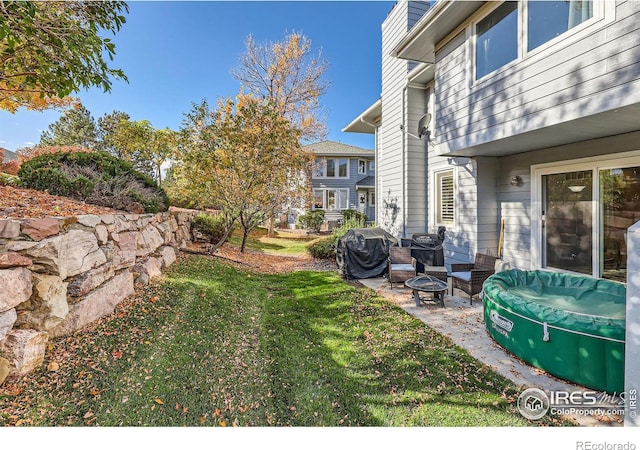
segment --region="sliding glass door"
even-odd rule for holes
[[[592,211],[593,207],[592,194],[592,171],[577,171],[543,176],[543,215],[546,219],[544,223],[546,267],[559,269],[588,274],[592,273],[593,259],[592,261],[593,245],[592,239],[593,231]]]
[[[539,267],[585,274],[625,282],[626,278],[627,241],[626,237],[627,229],[640,220],[640,158],[613,159],[577,164],[567,164],[534,169],[537,182],[533,200],[535,206],[531,213],[535,216],[540,213],[540,220],[532,221],[532,253],[537,255]]]
[[[626,261],[627,249],[626,230],[640,219],[640,167],[628,167],[630,168],[609,169],[599,170],[601,228],[600,237],[601,258],[600,263],[600,277],[626,282]]]

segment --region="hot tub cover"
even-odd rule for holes
[[[389,252],[389,247],[397,245],[397,239],[381,228],[361,228],[349,230],[343,237],[338,240],[337,246],[336,261],[340,271],[346,279],[362,279],[378,277],[384,275],[387,271],[387,264]]]
[[[530,318],[534,318],[550,325],[568,327],[576,331],[625,341],[625,320],[626,288],[623,284],[607,280],[575,275],[542,271],[524,271],[513,269],[494,274],[484,284],[484,295],[509,307],[514,312]]]

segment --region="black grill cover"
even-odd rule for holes
[[[387,271],[387,264],[389,252],[389,247],[398,245],[398,240],[381,228],[350,229],[343,237],[338,240],[337,247],[336,260],[340,271],[345,279],[362,279],[378,277],[384,275]]]
[[[411,254],[416,260],[416,272],[424,272],[424,265],[435,266],[444,266],[444,256],[443,243],[445,239],[445,227],[439,227],[437,234],[413,234],[411,240]]]

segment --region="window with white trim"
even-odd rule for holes
[[[593,1],[589,0],[572,0],[568,1],[527,1],[527,14],[528,18],[527,23],[527,50],[530,51],[538,47],[590,19],[593,17]]]
[[[476,80],[516,59],[518,55],[518,3],[508,1],[498,7],[476,25]]]
[[[445,171],[435,173],[435,197],[436,221],[437,225],[450,225],[454,224],[455,212],[454,173],[452,169]]]
[[[318,158],[315,163],[314,178],[349,178],[349,160],[346,158]]]
[[[338,210],[348,209],[349,189],[313,189],[314,199],[313,209]]]
[[[375,171],[375,161],[370,161],[369,164],[369,170],[371,171]]]
[[[364,160],[358,160],[358,174],[366,174],[366,161]]]
[[[566,38],[569,32],[577,32],[593,21],[604,15],[603,1],[594,0],[572,0],[550,1],[529,0],[520,2],[514,1],[505,1],[475,23],[475,79],[479,80],[490,73],[520,58],[554,40]]]

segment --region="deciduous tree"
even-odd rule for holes
[[[109,92],[113,79],[127,79],[122,70],[109,67],[105,59],[113,59],[116,47],[109,38],[104,36],[105,32],[116,33],[126,21],[123,14],[128,12],[128,7],[124,1],[0,1],[0,109],[14,112],[20,107],[41,110],[49,107],[68,106],[71,101],[64,98],[83,88],[98,86]]]
[[[293,127],[298,129],[302,140],[307,141],[325,138],[326,128],[319,99],[330,86],[323,78],[329,64],[323,59],[321,51],[312,54],[312,41],[301,33],[294,32],[289,34],[281,41],[264,44],[257,43],[250,34],[246,40],[246,52],[241,55],[238,68],[232,70],[232,75],[240,81],[245,90],[259,98],[269,99],[277,110],[289,120]]]
[[[162,186],[162,165],[177,151],[178,141],[178,133],[168,128],[163,129],[158,129],[153,131],[149,150],[149,157],[154,166],[155,172],[155,177],[159,186]]]
[[[131,163],[135,169],[150,176],[154,176],[154,168],[151,159],[151,141],[155,131],[148,120],[133,121],[124,119],[120,119],[117,123],[109,139],[117,150],[117,156]]]
[[[254,228],[263,222],[274,206],[282,204],[286,196],[292,196],[305,187],[299,175],[308,162],[310,156],[299,147],[299,131],[290,124],[271,101],[240,94],[235,101],[229,99],[219,102],[216,109],[211,110],[206,101],[194,106],[191,112],[185,116],[182,131],[182,151],[175,156],[177,164],[174,168],[176,183],[200,202],[200,206],[215,206],[220,208],[227,222],[229,233],[234,222],[239,221],[243,230],[243,239],[241,251],[244,251],[247,237]]]

